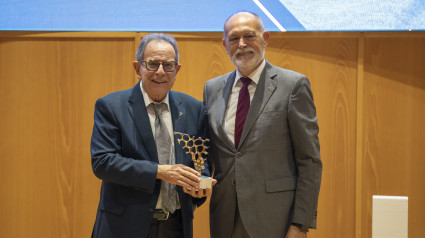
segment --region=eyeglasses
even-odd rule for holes
[[[145,62],[146,69],[150,71],[156,71],[158,70],[160,65],[162,65],[164,71],[168,72],[172,72],[176,70],[176,66],[179,65],[174,61],[166,61],[148,60],[142,60],[141,63]]]

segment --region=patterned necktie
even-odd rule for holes
[[[157,149],[158,154],[159,164],[174,164],[171,158],[171,139],[167,128],[162,117],[162,113],[167,106],[165,103],[160,103],[158,104],[152,104],[155,111],[155,141]],[[165,212],[169,211],[171,214],[176,210],[177,204],[177,198],[176,185],[161,181],[161,188],[162,208]]]
[[[234,135],[235,146],[236,150],[238,148],[242,132],[250,105],[250,97],[248,89],[248,86],[252,80],[251,79],[246,77],[239,78],[243,84],[239,92],[238,102],[236,115],[235,126],[235,137]]]

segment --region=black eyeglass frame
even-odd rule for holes
[[[163,70],[166,72],[174,72],[177,68],[178,63],[174,61],[167,61],[149,60],[143,60],[139,62],[141,63],[145,63],[145,66],[147,70],[152,71],[156,71],[158,70],[160,65],[162,65]],[[158,63],[158,67],[157,65],[156,69],[151,68],[148,68],[149,62],[156,62]],[[167,70],[165,66],[164,68],[164,63],[172,63],[173,65],[173,70]]]

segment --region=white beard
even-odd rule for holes
[[[242,70],[249,69],[253,70],[256,67],[263,57],[261,56],[264,56],[264,51],[261,55],[254,51],[254,49],[250,47],[248,47],[244,49],[243,50],[239,49],[232,55],[231,60],[232,62],[237,68]],[[237,55],[240,54],[242,53],[245,55],[239,56]]]

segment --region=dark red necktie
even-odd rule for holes
[[[239,92],[238,102],[236,115],[235,124],[235,134],[234,138],[235,140],[234,145],[235,143],[235,148],[238,148],[242,132],[246,118],[250,105],[250,97],[248,89],[248,85],[250,84],[251,80],[252,79],[245,77],[240,78],[240,79],[243,84]]]

